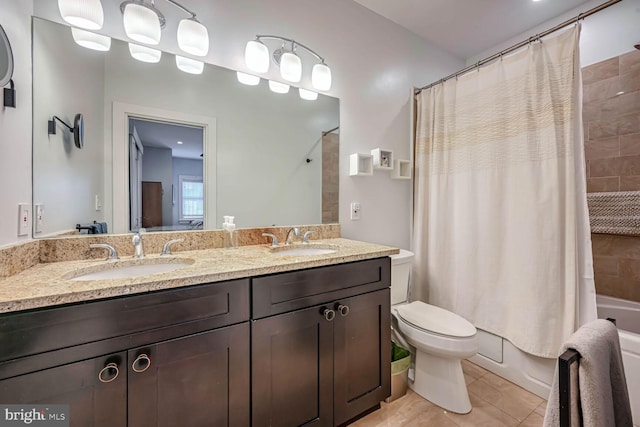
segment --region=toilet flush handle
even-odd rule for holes
[[[339,304],[337,306],[337,310],[340,314],[343,317],[348,315],[350,311],[349,307],[347,305]]]

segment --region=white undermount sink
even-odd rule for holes
[[[334,253],[338,250],[337,246],[331,245],[323,245],[305,244],[297,245],[283,246],[276,248],[272,249],[271,254],[277,256],[304,256],[321,255]]]
[[[113,279],[124,279],[169,272],[192,265],[194,261],[187,259],[173,259],[161,260],[155,259],[149,262],[133,261],[136,263],[126,263],[116,262],[112,264],[106,263],[96,268],[81,271],[77,275],[73,275],[68,280],[77,281],[108,280]]]

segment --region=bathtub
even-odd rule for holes
[[[554,378],[555,367],[557,360],[537,357],[527,353],[517,348],[506,339],[478,330],[478,334],[481,344],[479,353],[469,360],[543,398],[547,400]],[[640,303],[632,302],[605,296],[597,295],[598,317],[603,318],[615,318],[619,333],[627,382],[633,414],[634,425],[640,427],[640,365]]]
[[[640,303],[615,298],[601,295],[597,295],[598,318],[612,318],[616,319],[616,324],[618,328],[625,372],[633,416],[634,425],[640,425],[640,387],[637,386],[640,384]]]

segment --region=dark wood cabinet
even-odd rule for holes
[[[249,324],[244,323],[135,349],[128,350],[128,418],[130,427],[171,427],[186,425],[190,427],[221,426],[249,426]]]
[[[336,426],[341,425],[374,407],[390,395],[390,300],[388,259],[378,259],[345,266],[329,267],[271,276],[253,280],[254,311],[264,315],[292,308],[298,309],[252,321],[252,426],[257,427]],[[323,302],[306,308],[299,308],[303,301]],[[322,293],[317,289],[328,289],[332,292]],[[339,285],[349,283],[349,287]]]
[[[385,289],[340,301],[336,311],[338,313],[334,322],[334,425],[340,425],[375,406],[390,395],[391,338],[390,333],[390,290]],[[340,313],[340,305],[348,308],[348,314],[343,317]]]
[[[127,427],[126,401],[127,397],[127,382],[126,353],[119,353],[111,356],[99,357],[44,370],[0,381],[0,404],[69,404],[70,427]]]
[[[122,297],[0,315],[0,404],[69,404],[71,427],[199,427],[218,426],[241,427],[255,426],[290,427],[300,426],[329,427],[341,425],[376,406],[390,394],[390,258],[381,258],[223,282],[213,283]]]
[[[0,316],[0,404],[67,404],[70,408],[70,425],[74,427],[221,426],[250,426],[250,372],[249,279],[243,279],[68,306],[24,312]]]

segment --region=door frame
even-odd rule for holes
[[[214,229],[216,222],[217,163],[216,156],[216,117],[197,115],[125,103],[113,102],[112,111],[112,141],[113,175],[112,179],[113,191],[113,198],[112,202],[113,210],[113,233],[128,233],[130,216],[129,195],[129,118],[138,118],[199,127],[203,128],[203,180],[205,197],[203,229]]]

